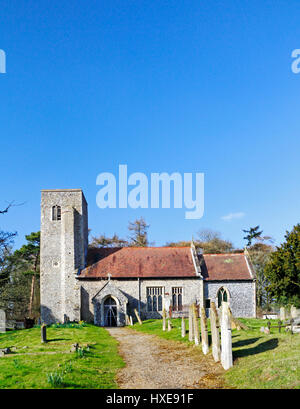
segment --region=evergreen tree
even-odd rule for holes
[[[37,279],[40,273],[40,232],[33,232],[29,235],[26,235],[27,244],[23,245],[20,249],[15,251],[11,257],[10,255],[10,261],[13,267],[13,271],[21,272],[23,274],[31,278],[30,293],[29,301],[28,306],[28,313],[31,318],[33,311],[33,305],[36,289]]]
[[[246,241],[247,239],[247,246],[251,246],[253,240],[256,239],[260,238],[263,231],[259,231],[259,226],[255,226],[257,227],[251,228],[251,226],[249,230],[243,230],[244,233],[248,233],[244,238]]]
[[[296,224],[291,232],[286,232],[285,241],[281,246],[276,248],[276,251],[271,254],[270,259],[265,268],[265,274],[269,282],[268,289],[278,302],[284,304],[289,303],[300,306],[300,224]]]

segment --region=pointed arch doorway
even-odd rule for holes
[[[117,326],[117,304],[115,300],[110,296],[105,299],[104,304],[104,326],[110,327],[114,327]]]
[[[128,299],[125,295],[112,281],[113,280],[109,280],[98,292],[92,299],[92,302],[94,306],[94,324],[100,326],[125,326],[125,318],[127,311],[127,307]]]

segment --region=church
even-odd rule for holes
[[[212,254],[202,254],[192,243],[191,247],[152,247],[88,248],[88,213],[87,204],[82,189],[56,189],[41,191],[41,267],[40,275],[41,297],[41,320],[47,324],[56,322],[77,321],[83,320],[99,326],[123,326],[126,322],[126,315],[135,317],[135,309],[142,319],[154,319],[162,317],[163,308],[170,309],[173,317],[186,316],[188,306],[193,303],[205,308],[208,316],[211,301],[219,308],[223,301],[228,301],[234,317],[256,317],[256,282],[254,272],[246,253]]]

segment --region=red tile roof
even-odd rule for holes
[[[251,274],[250,267],[247,262],[246,256],[242,252],[242,254],[203,254],[204,261],[200,262],[201,269],[201,273],[204,279],[208,281],[241,280],[249,280],[253,279]]]
[[[78,278],[107,278],[109,273],[112,278],[143,278],[150,277],[154,278],[165,277],[196,277],[196,274],[190,247],[125,247],[121,248],[110,248],[90,249],[88,256],[88,263],[95,263],[82,270]],[[252,278],[244,254],[226,254],[214,255],[208,254],[199,257],[203,278],[208,281],[221,280],[251,280]]]
[[[112,277],[194,277],[196,276],[190,248],[149,247],[122,247],[124,248],[99,249],[98,252],[99,257],[106,253],[98,262],[84,269],[79,276],[80,278],[105,277],[110,273]]]

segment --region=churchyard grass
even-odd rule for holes
[[[47,344],[41,344],[41,331],[39,327],[25,330],[11,331],[0,335],[0,348],[17,347],[13,353],[0,357],[0,388],[42,388],[97,388],[104,389],[117,388],[115,377],[117,371],[125,365],[123,360],[118,353],[118,342],[104,329],[89,324],[84,326],[74,327],[47,327]],[[84,349],[70,353],[71,345],[77,343]]]
[[[283,328],[279,334],[278,328],[271,328],[271,334],[265,334],[260,332],[260,328],[267,325],[267,320],[254,319],[240,319],[241,322],[248,326],[249,330],[232,330],[232,341],[234,366],[227,371],[223,371],[224,387],[229,388],[260,389],[274,389],[281,388],[300,389],[300,334],[294,334],[286,333]],[[181,338],[181,319],[172,319],[172,324],[173,328],[170,332],[166,331],[162,331],[162,320],[144,320],[142,325],[135,323],[133,327],[128,327],[135,330],[153,334],[163,338],[186,343],[190,345],[195,345],[188,341],[188,333],[185,338]],[[208,319],[208,324],[209,342],[211,343],[210,323]],[[277,321],[271,320],[272,325],[277,325]],[[188,331],[188,319],[186,319],[186,327]],[[195,348],[201,349],[201,344]],[[211,354],[211,345],[209,354]]]

